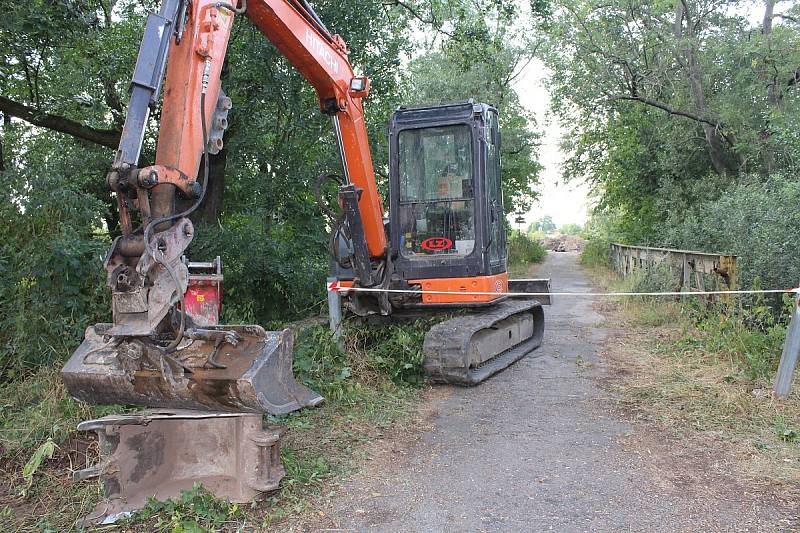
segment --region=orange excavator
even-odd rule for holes
[[[122,231],[102,263],[112,292],[113,322],[88,327],[85,339],[61,371],[70,394],[87,402],[280,414],[319,403],[323,398],[295,381],[292,369],[292,333],[288,330],[273,332],[256,325],[217,325],[222,275],[219,263],[198,264],[217,268],[210,276],[203,276],[183,257],[195,230],[188,216],[202,203],[208,184],[209,155],[220,151],[232,101],[222,91],[220,77],[234,18],[245,14],[317,91],[321,112],[331,117],[342,162],[336,213],[331,210],[333,274],[348,291],[347,304],[356,315],[410,314],[438,309],[467,308],[469,312],[441,322],[428,331],[424,345],[426,371],[436,381],[474,385],[540,346],[544,324],[540,302],[510,299],[500,176],[500,133],[496,108],[471,101],[396,109],[390,124],[390,217],[385,221],[367,138],[362,101],[370,92],[369,78],[355,75],[342,37],[329,31],[305,0],[164,0],[159,12],[148,17],[132,81],[131,96],[120,144],[106,182],[116,195]],[[155,165],[137,166],[150,111],[157,105],[165,74]],[[181,211],[180,201],[191,206]]]

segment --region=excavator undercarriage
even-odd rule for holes
[[[544,331],[544,312],[539,301],[521,300],[506,300],[480,312],[451,318],[433,326],[426,335],[423,346],[425,372],[434,382],[473,386],[514,363],[541,345]]]

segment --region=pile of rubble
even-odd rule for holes
[[[581,252],[586,244],[586,240],[580,237],[571,235],[563,235],[557,233],[546,236],[543,240],[542,243],[545,248],[550,251],[561,252]]]

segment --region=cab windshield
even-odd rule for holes
[[[471,128],[466,125],[447,126],[402,130],[399,135],[399,169],[400,197],[399,214],[401,239],[400,250],[405,257],[412,259],[428,259],[433,255],[450,255],[465,256],[473,251],[475,244],[474,220],[473,161]]]

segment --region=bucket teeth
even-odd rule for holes
[[[111,324],[98,324],[87,329],[85,339],[60,372],[63,380],[72,397],[93,404],[123,404],[176,409],[194,409],[236,412],[259,412],[277,415],[319,404],[323,399],[320,395],[295,381],[292,368],[293,335],[289,329],[269,332],[256,325],[240,326],[221,325],[204,328],[204,334],[184,339],[176,351],[168,355],[141,337],[121,339],[104,335],[110,328]]]

